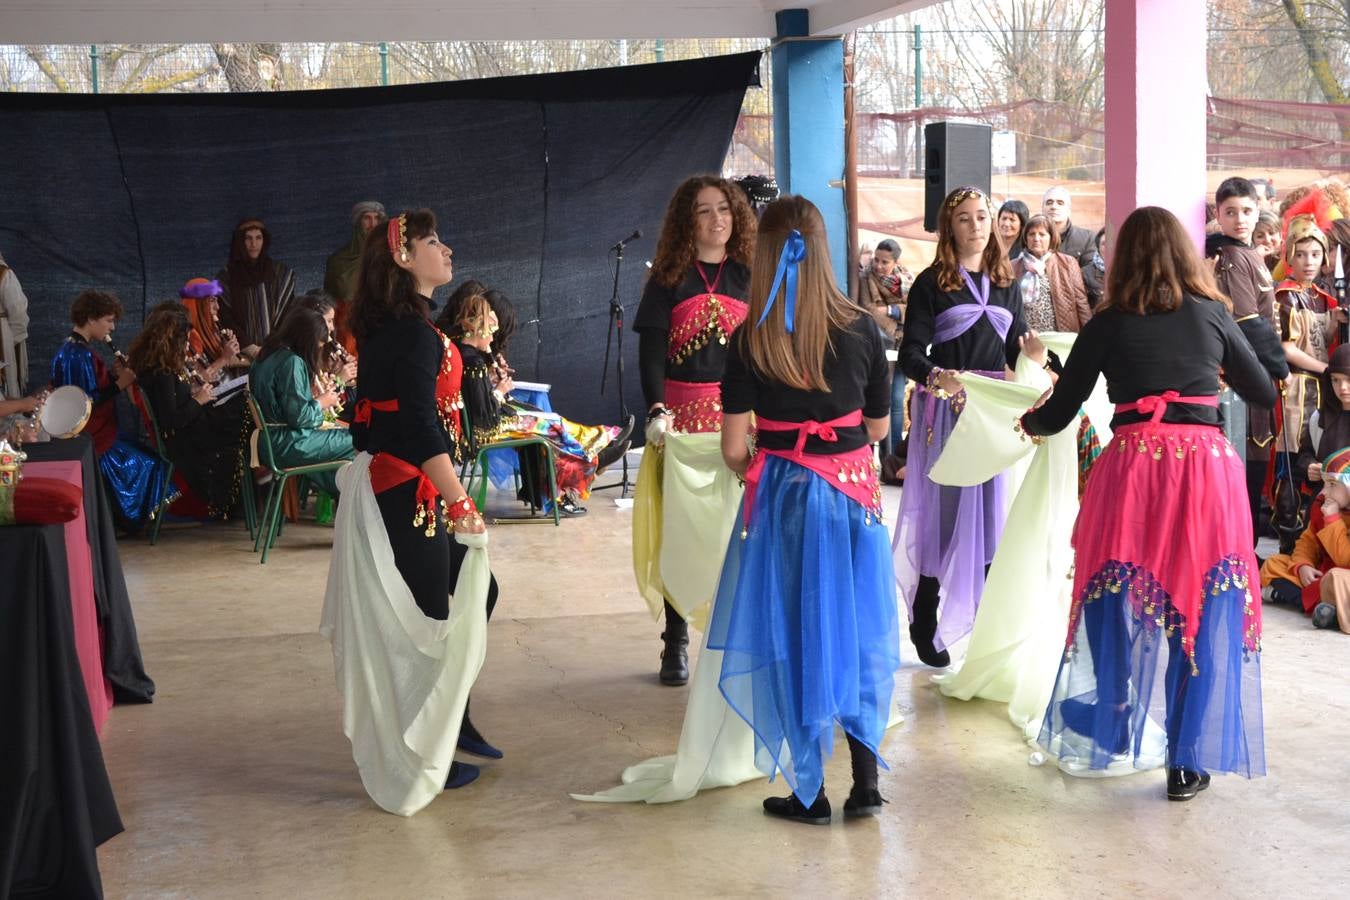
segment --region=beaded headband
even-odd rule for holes
[[[390,251],[400,262],[407,263],[408,257],[406,227],[406,213],[390,219],[387,226],[387,240]]]
[[[237,232],[244,232],[250,230],[254,230],[265,231],[265,226],[261,219],[249,219],[239,224],[236,229]]]
[[[953,209],[961,203],[969,199],[977,197],[983,199],[987,207],[993,208],[990,199],[983,191],[976,187],[972,186],[966,186],[957,189],[947,198],[946,205],[948,209]]]

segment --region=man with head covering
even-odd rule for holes
[[[365,238],[373,228],[387,219],[385,207],[377,201],[367,200],[356,203],[352,208],[351,215],[352,234],[349,243],[328,257],[323,288],[326,292],[337,300],[351,301],[354,293],[354,281],[357,271]]]
[[[0,394],[14,398],[22,397],[27,375],[27,358],[26,341],[29,327],[28,302],[16,274],[8,266],[2,254],[0,254],[0,312],[6,317],[13,342],[13,357],[7,346],[0,351],[0,363],[8,363],[0,379],[4,388]]]
[[[1071,221],[1071,196],[1063,186],[1053,186],[1044,193],[1042,212],[1060,232],[1060,242],[1058,252],[1066,254],[1077,259],[1080,266],[1090,263],[1095,250],[1094,233],[1086,228],[1073,225]]]
[[[215,278],[224,290],[219,299],[220,326],[232,330],[244,349],[260,346],[284,314],[295,293],[295,274],[293,270],[270,257],[271,236],[262,220],[251,217],[239,223],[233,233],[228,264]]]

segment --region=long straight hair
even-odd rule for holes
[[[322,369],[322,345],[327,342],[329,334],[327,324],[321,314],[305,306],[296,306],[289,310],[283,317],[277,328],[270,333],[260,349],[258,362],[283,349],[288,349],[303,361],[311,378],[317,376]]]
[[[834,350],[832,331],[845,329],[861,314],[856,305],[838,290],[830,261],[825,225],[818,209],[802,196],[788,195],[769,204],[761,217],[751,273],[748,316],[737,335],[743,354],[752,370],[764,377],[792,388],[830,392],[823,370],[827,352]],[[786,331],[786,283],[775,298],[769,297],[782,251],[791,229],[802,233],[807,250],[798,267],[794,334]],[[772,299],[774,306],[762,325],[755,325]]]
[[[981,270],[989,276],[992,283],[1000,287],[1005,287],[1013,281],[1012,267],[997,229],[997,218],[988,197],[983,192],[970,188],[957,188],[946,197],[939,212],[937,245],[932,266],[936,269],[938,288],[943,291],[958,291],[963,283],[960,273],[960,260],[955,240],[952,219],[955,208],[966,199],[977,196],[983,199],[990,216],[990,233],[988,242],[982,253]],[[970,194],[965,198],[959,197],[962,193]]]
[[[1160,207],[1146,206],[1134,210],[1123,222],[1115,239],[1113,258],[1107,274],[1106,297],[1102,308],[1114,308],[1137,315],[1173,311],[1178,309],[1187,295],[1219,301],[1231,310],[1231,301],[1218,288],[1213,275],[1201,260],[1193,242],[1176,217],[1169,211]]]

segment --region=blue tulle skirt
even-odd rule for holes
[[[1131,590],[1147,590],[1151,575],[1143,569],[1116,561],[1107,564],[1096,578],[1063,661],[1038,741],[1070,767],[1092,770],[1116,769],[1126,764],[1146,769],[1165,764],[1210,773],[1232,772],[1249,777],[1265,774],[1260,676],[1260,653],[1244,649],[1245,607],[1249,597],[1246,572],[1236,572],[1230,559],[1215,564],[1204,581],[1206,596],[1195,645],[1194,667],[1182,650],[1180,628],[1169,631],[1168,623],[1142,614],[1130,598]]]
[[[877,753],[888,721],[895,670],[900,666],[897,604],[889,536],[885,525],[816,474],[783,458],[769,457],[755,496],[748,536],[733,532],[722,573],[707,645],[725,653],[719,683],[727,702],[755,732],[756,766],[772,778],[780,771],[802,803],[811,804],[822,786],[824,761],[832,754],[835,724]]]
[[[162,495],[168,466],[162,459],[120,438],[99,459],[99,465],[112,501],[115,514],[122,526],[135,532],[151,518]]]

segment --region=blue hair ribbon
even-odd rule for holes
[[[797,300],[797,283],[798,265],[806,256],[806,244],[800,231],[793,229],[788,234],[778,264],[768,301],[756,325],[757,329],[763,324],[773,306],[778,294],[780,287],[784,287],[785,299],[785,329],[790,334],[795,332],[795,316]]]

